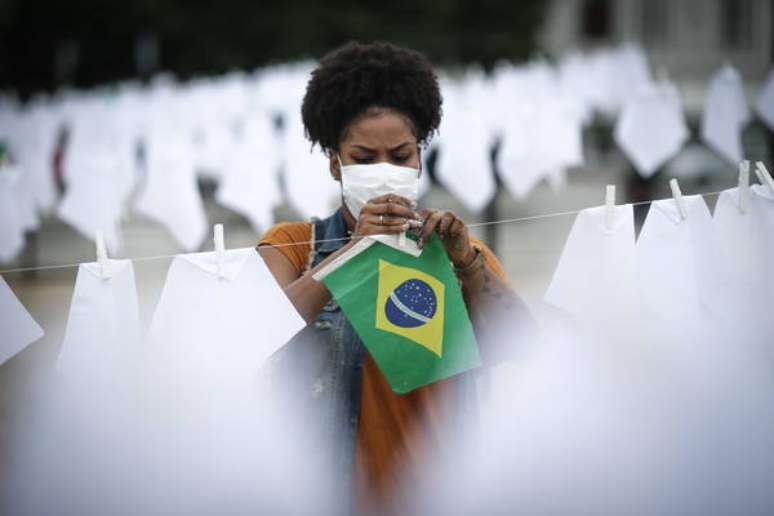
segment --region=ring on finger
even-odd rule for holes
[[[382,215],[381,213],[379,216],[379,225],[383,225],[384,217],[383,213]]]

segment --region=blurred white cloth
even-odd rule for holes
[[[341,196],[341,188],[340,183],[334,180],[330,172],[329,159],[317,148],[312,148],[311,144],[305,137],[300,111],[296,108],[293,112],[288,112],[285,121],[283,153],[284,151],[284,176],[288,199],[291,205],[303,218],[308,219],[313,216],[322,217],[331,212],[333,208],[339,204]]]
[[[769,73],[763,86],[757,98],[755,108],[758,114],[771,131],[774,131],[774,68]]]
[[[147,165],[146,184],[137,201],[136,206],[137,211],[154,219],[164,225],[183,249],[187,251],[198,249],[207,231],[207,221],[199,191],[187,138],[183,135],[170,136],[162,127],[153,130],[146,142],[146,161]]]
[[[725,159],[736,165],[743,157],[743,153],[741,137],[743,128],[750,121],[750,114],[744,92],[742,80],[737,70],[730,66],[725,66],[713,75],[708,90],[701,125],[701,137],[708,145]]]
[[[665,162],[678,153],[689,136],[678,92],[673,84],[664,82],[652,87],[641,87],[638,94],[626,102],[615,126],[614,137],[617,143],[630,159],[641,176],[646,178],[652,176]]]
[[[38,224],[34,201],[25,187],[21,171],[18,167],[6,165],[0,167],[0,262],[7,262],[13,259],[22,251],[25,241],[25,232],[35,229]]]
[[[94,155],[92,159],[81,161],[81,167],[77,172],[71,171],[68,175],[67,190],[56,212],[62,220],[76,229],[87,238],[94,241],[97,231],[102,231],[107,249],[112,253],[118,253],[122,246],[122,239],[120,224],[124,209],[126,190],[118,185],[110,161]]]
[[[477,213],[484,209],[497,191],[491,163],[491,148],[493,143],[492,130],[484,116],[482,103],[495,103],[495,98],[483,91],[484,85],[471,79],[466,83],[446,82],[443,90],[444,100],[444,116],[437,140],[439,152],[436,164],[436,173],[439,180],[470,212]]]
[[[181,255],[172,262],[149,332],[150,343],[158,353],[160,370],[163,374],[201,388],[203,398],[234,389],[243,393],[256,378],[259,369],[270,355],[282,346],[305,324],[256,251],[251,248],[226,251],[223,264],[224,278],[218,278],[215,252]]]
[[[219,203],[234,210],[246,217],[256,232],[264,231],[273,223],[273,208],[282,201],[278,175],[281,158],[278,143],[270,118],[266,115],[260,115],[256,113],[246,118],[240,135],[226,163],[222,181],[217,191],[217,199]]]
[[[48,103],[32,101],[32,105],[25,110],[10,139],[12,153],[27,176],[30,188],[30,193],[37,209],[47,212],[53,207],[56,197],[53,175],[53,157],[60,123],[57,107]]]
[[[577,106],[554,98],[538,106],[523,105],[505,123],[501,147],[497,155],[498,170],[505,186],[516,198],[521,199],[530,193],[541,180],[547,179],[554,189],[564,185],[564,175],[566,168],[583,164],[582,143],[582,115]]]
[[[551,282],[543,300],[562,309],[582,322],[594,324],[631,324],[636,314],[637,286],[635,279],[635,243],[632,205],[615,206],[613,223],[609,229],[606,225],[606,206],[584,209],[577,215]]]
[[[108,260],[108,278],[102,278],[99,262],[85,263],[79,266],[69,312],[66,329],[56,367],[72,380],[113,380],[128,372],[131,361],[130,356],[135,353],[140,342],[140,326],[138,302],[133,265],[129,260]]]
[[[0,366],[30,344],[43,336],[45,332],[32,317],[17,298],[2,276],[0,276],[0,328],[2,328],[2,337],[0,341]]]

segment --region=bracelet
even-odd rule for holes
[[[455,274],[466,276],[478,270],[483,267],[485,263],[484,254],[478,246],[474,245],[473,248],[476,256],[472,262],[468,265],[464,267],[458,267],[454,266],[454,270]]]

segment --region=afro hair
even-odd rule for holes
[[[421,53],[384,42],[365,44],[350,42],[323,57],[309,80],[301,109],[306,135],[313,145],[318,144],[327,153],[336,150],[347,126],[352,120],[372,107],[391,108],[404,115],[413,123],[413,130],[419,144],[424,146],[436,132],[440,123],[442,101],[437,78],[428,59]]]

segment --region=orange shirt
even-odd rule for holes
[[[383,509],[390,508],[389,512],[400,512],[392,495],[399,486],[412,484],[412,476],[418,475],[425,458],[439,447],[444,430],[443,423],[445,417],[442,411],[444,399],[452,389],[454,377],[421,387],[404,395],[394,393],[370,354],[366,353],[363,371],[361,404],[355,456],[355,483],[361,503],[372,503]],[[300,222],[278,224],[269,230],[261,239],[258,245],[275,245],[298,271],[299,276],[308,268],[313,224]],[[502,278],[508,282],[507,274],[493,252],[472,236],[470,240],[482,249],[487,265]]]

